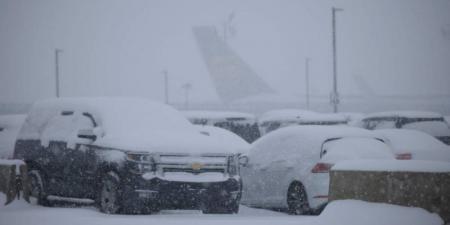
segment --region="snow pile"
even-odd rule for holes
[[[446,162],[427,161],[415,160],[349,160],[340,162],[333,166],[332,170],[337,171],[377,171],[400,172],[419,172],[442,173],[450,173],[450,163]]]
[[[426,133],[419,131],[415,130],[401,129],[382,129],[373,131],[383,137],[392,150],[395,154],[412,153],[412,159],[421,160],[428,160],[445,161],[450,162],[450,147],[444,144],[432,136]]]
[[[380,141],[376,139],[372,138],[361,138],[347,137],[345,138],[329,141],[324,143],[323,148],[326,152],[323,156],[321,160],[322,162],[331,163],[333,164],[339,161],[345,160],[368,159],[377,159],[396,160],[390,149],[387,145]]]
[[[372,203],[354,200],[342,200],[340,201],[334,201],[329,203],[318,219],[318,225],[443,225],[443,220],[438,215],[430,213],[423,209],[419,208],[406,207],[381,203]]]
[[[69,142],[80,141],[72,130],[73,126],[50,128],[45,123],[54,120],[64,120],[63,123],[56,123],[58,127],[66,123],[77,123],[81,120],[76,117],[83,117],[85,122],[88,117],[81,115],[86,112],[93,116],[97,127],[97,140],[91,144],[107,147],[138,151],[163,152],[178,152],[183,153],[187,152],[198,153],[232,153],[234,151],[218,145],[215,140],[199,133],[197,129],[179,112],[169,106],[143,99],[125,98],[60,98],[36,103],[31,110],[26,122],[27,126],[24,126],[19,135],[20,139],[29,139],[40,140],[45,144],[49,139],[56,140],[71,137],[75,140],[61,140]],[[62,112],[70,112],[65,117]]]
[[[4,158],[9,159],[13,157],[14,148],[17,136],[22,125],[26,117],[26,115],[3,115],[5,116],[0,116],[0,158]]]
[[[160,213],[151,215],[109,215],[101,213],[97,210],[91,207],[72,208],[70,207],[45,207],[29,204],[23,200],[17,200],[6,206],[1,203],[6,202],[6,196],[0,192],[0,224],[17,225],[24,225],[28,224],[39,225],[58,225],[62,224],[62,218],[71,218],[68,220],[64,220],[63,224],[68,225],[90,224],[105,225],[161,224],[168,225],[188,225],[192,224],[199,225],[247,225],[251,224],[266,225],[383,225],[442,225],[443,221],[438,215],[430,213],[422,209],[418,208],[406,207],[381,203],[372,203],[354,200],[344,200],[331,202],[319,216],[293,216],[269,210],[248,208],[244,206],[240,206],[240,212],[236,215],[204,215],[199,211],[185,210],[181,211],[177,210],[161,211]]]

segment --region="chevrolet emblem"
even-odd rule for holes
[[[191,168],[194,170],[199,170],[204,166],[200,163],[192,163]]]

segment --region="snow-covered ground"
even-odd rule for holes
[[[184,210],[179,210],[161,211],[160,213],[152,215],[111,215],[100,213],[95,207],[79,207],[73,208],[61,206],[49,208],[27,203],[23,201],[16,201],[7,206],[0,204],[0,225],[68,225],[91,224],[100,225],[104,224],[111,225],[144,224],[173,225],[208,225],[212,224],[217,225],[223,225],[227,224],[238,225],[285,225],[373,225],[442,225],[443,223],[439,216],[429,213],[422,209],[405,207],[383,204],[378,204],[351,200],[332,202],[320,216],[292,216],[284,213],[261,209],[255,209],[242,206],[238,215],[204,215],[200,211]],[[0,193],[0,202],[5,202],[5,195]]]

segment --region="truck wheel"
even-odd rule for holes
[[[47,196],[48,196],[45,191],[44,179],[43,178],[38,170],[31,170],[28,172],[28,176],[30,180],[30,196],[36,198],[37,202],[38,205],[49,206],[51,206],[50,202],[47,200]]]
[[[289,213],[295,215],[301,215],[308,214],[310,211],[309,205],[306,192],[303,186],[299,183],[293,183],[288,190],[288,194],[287,198],[288,208]]]
[[[118,213],[121,207],[120,202],[119,188],[120,182],[119,178],[117,174],[113,172],[109,172],[103,176],[100,187],[98,200],[99,202],[99,208],[101,212],[109,214],[114,214]]]

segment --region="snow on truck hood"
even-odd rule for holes
[[[144,99],[134,98],[61,98],[41,101],[36,103],[31,110],[27,119],[19,135],[19,139],[43,139],[42,132],[45,128],[47,122],[53,117],[66,110],[82,113],[87,112],[91,113],[104,134],[91,144],[95,145],[132,151],[166,152],[177,153],[234,153],[234,150],[226,145],[222,146],[213,139],[201,134],[181,113],[169,106]]]
[[[111,137],[107,135],[104,137],[97,140],[93,144],[100,146],[121,149],[121,150],[157,153],[178,153],[201,154],[235,154],[239,150],[233,146],[228,147],[229,145],[221,143],[207,136],[205,136],[199,133],[177,132],[148,132],[148,133],[136,135],[137,136],[130,135],[119,137]]]

